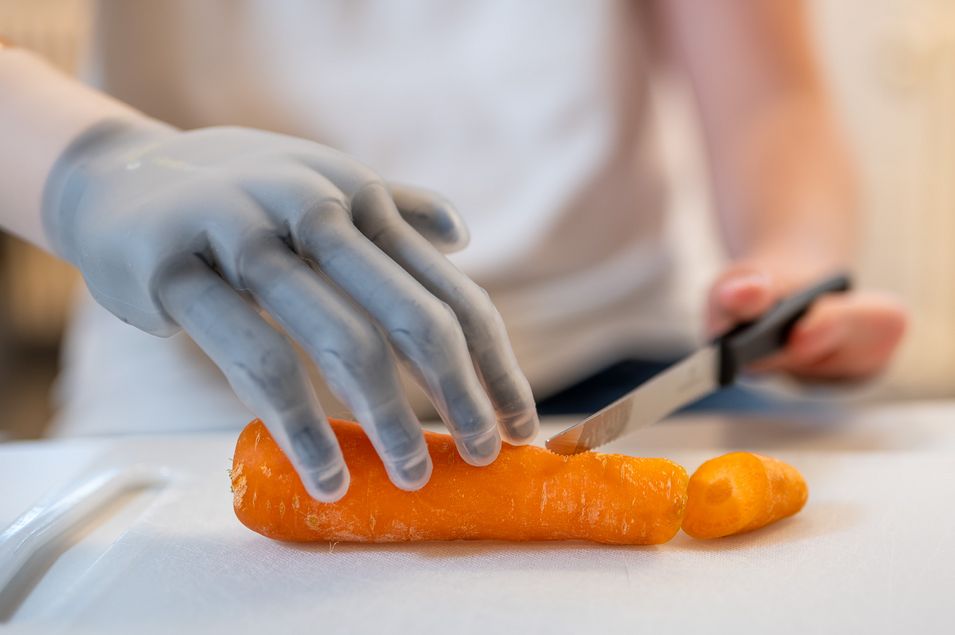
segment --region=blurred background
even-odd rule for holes
[[[859,163],[865,196],[863,248],[857,264],[860,285],[892,291],[903,297],[912,311],[912,328],[895,365],[870,394],[872,399],[919,399],[955,397],[955,147],[955,3],[950,0],[810,0],[819,50]],[[51,413],[50,392],[56,373],[60,335],[68,317],[72,289],[80,280],[68,266],[9,236],[0,234],[0,404],[3,414],[0,439],[41,437]],[[666,154],[675,192],[670,232],[681,254],[680,293],[686,330],[692,334],[703,291],[720,260],[720,251],[713,242],[707,204],[705,172],[695,141],[696,130],[679,84],[661,80],[658,93]],[[40,53],[68,72],[75,72],[81,61],[90,22],[86,0],[0,0],[0,35]]]

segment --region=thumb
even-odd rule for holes
[[[432,191],[404,184],[388,183],[388,189],[401,215],[408,224],[443,253],[453,253],[466,247],[470,238],[469,232],[462,218],[452,204],[442,196]]]
[[[772,277],[761,269],[752,266],[740,265],[730,269],[720,276],[711,289],[708,305],[708,315],[707,324],[710,335],[716,335],[730,328],[740,322],[754,319],[770,308],[777,299],[776,286]]]

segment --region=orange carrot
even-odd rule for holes
[[[619,544],[656,544],[666,542],[679,530],[686,504],[687,473],[682,467],[666,459],[635,458],[620,455],[587,453],[569,457],[558,456],[540,448],[504,446],[498,459],[488,467],[471,467],[460,458],[450,435],[424,432],[435,467],[430,482],[418,492],[405,492],[391,484],[381,462],[363,431],[355,423],[331,421],[352,476],[349,490],[341,500],[327,505],[310,498],[292,467],[261,422],[255,420],[245,428],[238,439],[231,472],[235,512],[240,521],[254,531],[271,538],[290,541],[390,542],[468,539],[490,539],[516,541],[576,539]]]
[[[692,537],[704,539],[721,537],[753,530],[794,514],[802,509],[808,499],[808,488],[803,476],[793,467],[776,459],[746,452],[735,452],[712,459],[702,464],[690,478],[688,490],[689,500],[682,529]]]

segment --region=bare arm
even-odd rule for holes
[[[851,260],[857,228],[857,195],[852,163],[839,131],[819,67],[814,57],[805,6],[797,0],[661,0],[654,6],[674,58],[690,79],[697,99],[706,142],[720,224],[733,263],[712,287],[707,318],[710,332],[721,331],[734,322],[757,316],[784,294],[835,268],[845,267]],[[906,319],[899,304],[879,294],[856,292],[841,298],[828,299],[801,322],[784,354],[770,365],[808,377],[834,379],[868,376],[882,370],[899,341]]]
[[[55,162],[72,140],[98,121],[118,117],[143,117],[132,109],[65,76],[31,53],[4,43],[0,45],[0,137],[3,141],[0,145],[0,226],[45,249],[49,249],[42,227],[41,214],[42,193],[48,175]]]
[[[702,3],[691,0],[666,0],[659,5],[675,57],[690,77],[699,104],[712,170],[714,192],[724,237],[732,256],[738,258],[762,254],[811,256],[822,267],[844,265],[850,254],[855,226],[856,193],[851,164],[835,123],[827,95],[811,49],[803,3],[791,0],[714,0]]]

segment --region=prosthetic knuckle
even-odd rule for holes
[[[328,358],[329,366],[339,366],[343,372],[353,377],[360,378],[372,376],[389,363],[387,343],[378,331],[369,324],[352,323],[332,334],[332,338],[322,349],[319,357]]]
[[[491,335],[496,327],[503,322],[487,291],[473,281],[465,280],[457,291],[457,298],[460,308],[460,318],[468,330],[478,329]]]
[[[286,248],[279,235],[271,228],[261,228],[250,232],[238,239],[238,247],[229,247],[228,266],[219,265],[220,270],[233,287],[239,290],[245,290],[257,277],[261,279],[261,270],[262,264],[273,252]],[[220,252],[216,257],[217,263],[224,259]]]
[[[294,235],[298,227],[310,217],[325,224],[338,220],[350,223],[350,215],[347,206],[340,197],[329,191],[324,191],[309,180],[309,175],[300,178],[296,173],[302,168],[293,165],[291,172],[285,170],[274,175],[244,177],[238,185],[244,190],[273,221],[283,234],[290,237]]]
[[[392,201],[391,195],[384,181],[373,173],[354,190],[350,192],[351,204],[352,209],[364,209],[367,216],[372,216],[379,223],[390,223],[405,222],[395,208],[386,208],[380,205],[370,204],[366,205],[366,200],[371,199],[372,201],[385,199]],[[353,212],[357,223],[362,221],[369,222],[372,218],[356,216]]]
[[[357,198],[368,195],[375,195],[384,193],[391,199],[391,195],[384,180],[376,173],[367,168],[362,168],[360,172],[362,179],[360,185],[352,194],[353,198]]]
[[[297,222],[290,225],[292,243],[295,250],[301,254],[312,253],[319,256],[326,251],[331,250],[347,241],[347,237],[353,228],[350,211],[343,201],[337,199],[327,198],[322,200],[303,212]]]
[[[302,208],[299,220],[293,232],[301,236],[319,234],[327,229],[340,228],[352,223],[351,211],[346,202],[338,198],[326,197],[309,202],[308,206]]]
[[[370,168],[359,163],[353,159],[348,159],[351,166],[351,170],[355,183],[354,188],[350,191],[353,197],[365,195],[374,192],[384,192],[390,197],[390,193],[383,178],[376,172]]]
[[[454,314],[448,306],[439,300],[431,298],[430,299],[402,307],[398,311],[395,319],[389,330],[394,335],[406,338],[416,348],[432,351],[453,347],[464,340],[459,323]]]
[[[278,244],[280,232],[278,228],[261,209],[247,201],[244,196],[237,197],[233,191],[220,198],[218,203],[210,206],[209,212],[196,222],[207,243],[206,256],[217,268],[223,277],[236,289],[243,289],[243,273],[263,251]]]

